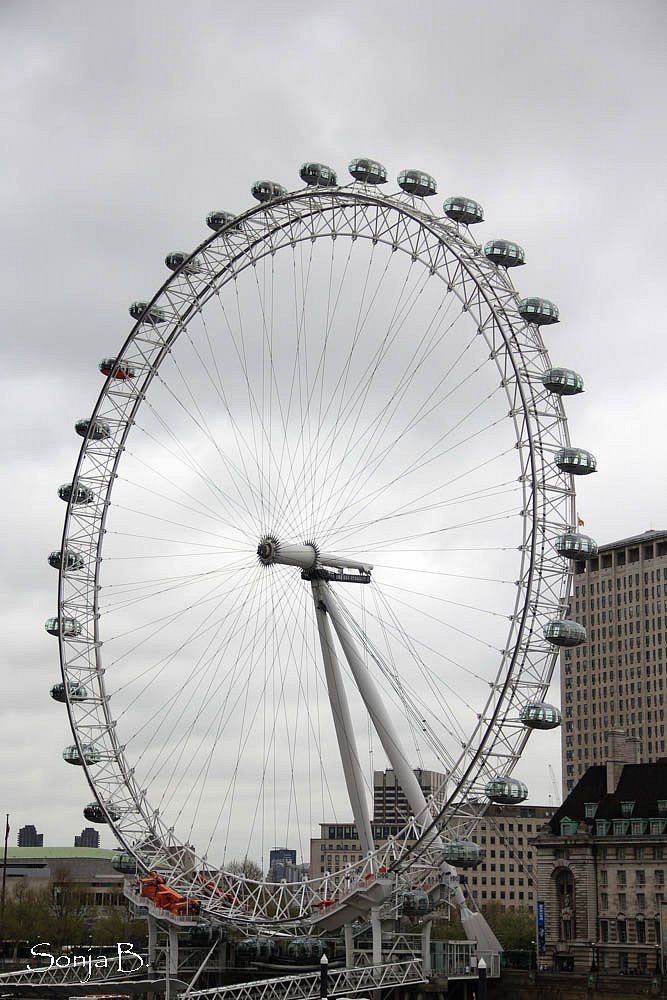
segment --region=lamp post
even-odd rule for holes
[[[597,971],[597,942],[592,941],[590,942],[591,954],[591,960],[590,971],[593,973]]]
[[[320,1000],[327,1000],[328,996],[328,957],[324,952],[320,960]]]
[[[478,976],[478,983],[477,1000],[487,1000],[487,966],[483,957],[480,957],[477,964]]]
[[[655,943],[655,976],[661,976],[662,974],[661,951],[661,947],[659,943]]]

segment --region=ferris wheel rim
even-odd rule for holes
[[[329,192],[318,189],[316,193],[308,189],[285,195],[270,206],[271,212],[280,205],[289,206],[305,201],[312,202],[330,198],[332,202],[331,212],[342,207],[335,200],[341,198],[345,205],[352,204],[386,208],[411,217],[417,224],[433,231],[447,227],[451,240],[458,236],[458,228],[451,226],[443,227],[440,220],[433,219],[417,209],[407,199],[403,204],[397,200],[403,196],[382,196],[366,191],[359,192],[344,188]],[[102,545],[102,537],[114,479],[121,455],[134,415],[144,400],[138,396],[128,417],[123,436],[119,440],[115,461],[109,473],[109,480],[100,527],[98,554],[95,576],[95,600],[93,614],[95,621],[95,641],[96,659],[100,641],[97,625],[98,605],[97,591]],[[117,752],[115,762],[120,763],[122,759],[122,748],[116,738],[114,723],[106,700],[102,708],[108,723],[108,733]],[[182,272],[177,272],[170,276],[148,305],[158,304],[165,293],[176,284]],[[121,360],[143,327],[139,320],[133,328],[117,358]],[[83,441],[73,480],[78,483],[83,460],[88,453],[90,440],[89,436]],[[110,376],[101,392],[90,420],[96,420],[109,389],[113,384]],[[241,223],[267,214],[267,206],[260,205],[239,216]],[[191,254],[189,260],[202,253],[220,238],[220,232],[213,234]],[[492,735],[495,720],[503,703],[501,698],[497,703],[493,720],[487,724],[480,720],[480,728],[486,725],[486,740]],[[527,420],[528,436],[527,448],[534,464],[534,437],[531,420]],[[532,508],[531,523],[534,529],[538,499],[538,491],[534,488],[529,492]],[[69,540],[68,529],[73,504],[69,501],[63,534],[63,550]],[[533,530],[532,535],[529,573],[531,577],[535,569],[535,554],[537,541]],[[79,733],[72,704],[68,700],[68,708],[75,738],[79,744]],[[59,608],[62,615],[64,605],[63,590],[65,573],[61,572],[59,586]],[[66,660],[64,649],[64,638],[61,633],[60,642],[64,680],[67,685]],[[99,787],[86,764],[85,769],[91,787],[97,796]],[[523,602],[523,620],[519,633],[524,629],[528,613],[528,599]],[[103,669],[98,660],[97,672],[102,692],[104,688]],[[129,787],[131,783],[129,769],[123,762],[121,769]],[[163,351],[150,376],[151,381],[166,355]],[[187,326],[189,319],[178,321],[178,336]],[[505,285],[508,296],[516,298],[516,293],[510,283]],[[323,213],[321,208],[313,208],[313,216],[321,217]],[[512,362],[517,361],[508,342],[507,349]],[[316,238],[330,237],[332,233],[323,231]],[[139,794],[137,789],[132,795],[138,805]],[[199,300],[193,301],[191,308],[195,309],[200,304]],[[518,655],[518,642],[514,648],[514,660]],[[506,685],[510,683],[511,670],[507,674]],[[524,416],[529,404],[524,400]],[[529,516],[526,512],[524,524],[528,524]],[[561,420],[562,430],[567,434],[566,427]],[[475,275],[471,273],[470,280],[475,283]],[[148,814],[142,814],[148,825]],[[469,243],[470,248],[475,244]]]

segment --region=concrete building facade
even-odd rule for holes
[[[113,851],[88,848],[62,848],[18,847],[8,849],[5,877],[7,895],[11,895],[20,888],[43,889],[50,885],[55,887],[65,884],[74,889],[89,906],[93,909],[128,906],[123,891],[124,876],[113,869],[111,862]],[[0,857],[0,875],[3,871],[2,861]]]
[[[642,763],[654,761],[667,753],[664,706],[667,653],[667,531],[650,531],[602,546],[595,558],[575,562],[570,617],[587,627],[586,644],[561,651],[561,703],[563,715],[562,750],[563,795],[568,796],[589,766],[600,764],[608,757],[607,732],[618,727],[640,740],[639,759]]]
[[[476,827],[473,840],[485,850],[485,858],[478,867],[462,873],[469,891],[479,908],[496,903],[507,909],[534,908],[537,898],[536,857],[533,844],[533,839],[554,814],[556,807],[546,806],[518,805],[512,806],[490,805]]]

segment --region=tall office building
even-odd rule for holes
[[[75,835],[74,842],[75,847],[83,848],[86,847],[99,848],[99,832],[92,827],[87,827],[82,830],[81,835]]]
[[[373,778],[373,822],[378,823],[406,823],[412,813],[395,772],[391,768],[383,771],[374,771]],[[446,775],[442,773],[424,769],[418,767],[414,772],[424,796],[428,801],[432,796],[437,802],[444,795],[446,788]]]
[[[291,881],[291,873],[296,867],[296,850],[285,848],[275,848],[270,851],[269,860],[270,858],[269,869],[267,876],[268,881],[273,882],[279,882],[284,879]]]
[[[587,640],[583,645],[561,652],[561,701],[563,713],[562,752],[563,794],[567,797],[589,766],[602,764],[607,758],[607,735],[610,730],[620,729],[639,742],[639,762],[648,763],[666,755],[664,698],[665,694],[667,613],[667,531],[651,531],[602,546],[595,558],[575,562],[570,616],[587,628]]]
[[[38,834],[34,825],[27,825],[19,829],[17,843],[19,847],[43,847],[43,834]]]

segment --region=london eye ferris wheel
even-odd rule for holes
[[[168,278],[151,300],[132,303],[133,326],[120,349],[105,345],[102,388],[91,415],[75,425],[83,440],[72,480],[58,490],[67,507],[61,547],[48,558],[59,573],[58,614],[45,625],[59,640],[63,680],[51,694],[66,703],[76,742],[63,755],[84,769],[95,798],[85,815],[113,826],[134,867],[159,871],[214,912],[260,921],[300,916],[382,865],[404,873],[435,836],[453,864],[485,802],[520,802],[528,792],[513,772],[532,729],[558,726],[559,711],[544,702],[559,647],[584,641],[585,631],[566,617],[571,561],[594,554],[595,543],[577,531],[572,476],[596,471],[594,456],[569,442],[562,398],[584,389],[578,373],[551,365],[540,329],[559,320],[557,307],[545,298],[520,298],[509,271],[524,263],[524,249],[507,239],[475,240],[484,211],[470,198],[448,197],[440,209],[432,176],[406,169],[389,195],[385,167],[370,159],[354,159],[347,185],[323,164],[304,163],[296,192],[266,180],[252,186],[256,204],[241,214],[213,210],[206,219],[212,234],[193,251],[167,254]],[[324,822],[352,824],[359,849],[333,863],[318,857],[308,878],[274,892],[247,879],[231,861],[250,858],[266,869],[269,849],[287,844],[308,860],[311,840]],[[392,827],[380,858],[371,810],[373,771],[389,767],[396,773],[412,812],[406,836]],[[418,766],[445,776],[436,796],[426,801],[412,775]]]

